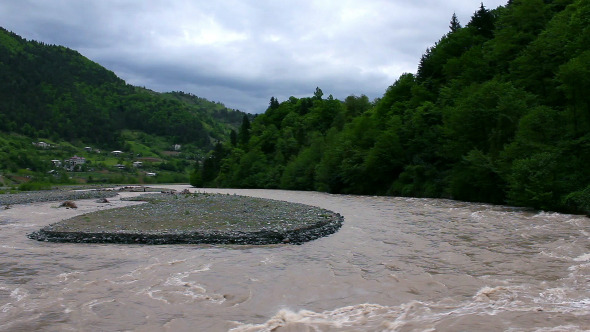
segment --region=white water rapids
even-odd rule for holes
[[[92,200],[78,201],[78,210],[58,209],[59,202],[16,205],[0,212],[0,331],[579,331],[590,330],[590,219],[582,216],[530,211],[507,207],[429,199],[332,195],[322,193],[264,190],[206,189],[210,192],[232,193],[283,200],[319,206],[342,214],[345,220],[342,228],[333,235],[300,245],[249,246],[66,244],[40,242],[28,239],[27,234],[49,224],[82,213],[134,203],[110,199],[110,204],[97,204]]]

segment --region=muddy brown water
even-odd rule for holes
[[[58,203],[16,205],[0,212],[0,331],[418,331],[571,331],[590,330],[590,219],[582,216],[530,211],[507,207],[428,199],[331,195],[322,193],[269,190],[241,190],[209,189],[210,192],[233,193],[310,204],[338,212],[346,218],[343,226],[336,234],[301,245],[250,246],[66,244],[40,242],[28,239],[26,234],[59,220],[86,212],[134,203],[111,199],[109,204],[97,204],[94,200],[78,201],[78,210],[56,208]]]

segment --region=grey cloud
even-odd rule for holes
[[[310,96],[318,85],[326,93],[343,100],[349,94],[365,94],[371,98],[380,97],[399,75],[405,72],[415,72],[421,54],[447,31],[450,17],[455,11],[464,25],[479,6],[479,0],[452,0],[444,2],[432,0],[403,1],[399,0],[281,1],[265,0],[251,1],[231,0],[209,1],[153,0],[53,0],[8,0],[0,2],[0,19],[4,27],[27,38],[70,47],[111,70],[130,83],[159,91],[183,90],[211,100],[223,102],[229,107],[255,113],[264,112],[272,95],[283,101],[290,96]],[[488,9],[503,5],[505,1],[486,2]]]

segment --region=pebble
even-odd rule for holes
[[[216,244],[299,244],[332,234],[340,228],[344,218],[337,213],[317,207],[296,203],[233,195],[211,194],[180,195],[172,194],[151,194],[146,196],[131,198],[129,200],[144,200],[149,203],[145,205],[137,205],[78,216],[46,227],[28,235],[32,239],[55,242],[98,243],[191,244],[199,243]],[[115,217],[114,225],[109,222]]]
[[[49,190],[47,191],[38,191],[24,192],[13,194],[0,194],[0,206],[7,206],[19,204],[26,204],[40,202],[63,201],[72,201],[86,199],[96,199],[113,197],[119,194],[113,191],[91,190],[84,191],[64,190]]]

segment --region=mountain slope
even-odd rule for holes
[[[112,72],[89,60],[73,50],[61,46],[47,45],[41,42],[28,41],[13,33],[0,28],[0,131],[20,133],[32,137],[50,137],[54,139],[77,140],[113,148],[118,144],[119,134],[123,129],[140,130],[152,134],[168,137],[177,143],[193,143],[204,149],[211,148],[211,139],[224,140],[235,123],[235,118],[241,118],[243,113],[226,108],[222,105],[198,98],[198,103],[190,102],[126,84]]]
[[[590,110],[590,2],[583,0],[512,0],[505,6],[490,10],[482,5],[463,28],[457,21],[451,23],[451,30],[423,55],[416,74],[404,74],[388,88],[383,97],[370,104],[365,97],[350,96],[343,102],[330,98],[324,99],[319,88],[313,97],[297,99],[293,97],[280,103],[273,97],[266,113],[255,118],[246,134],[239,133],[248,140],[217,149],[201,171],[204,184],[215,186],[257,187],[328,191],[335,193],[380,194],[426,197],[444,197],[470,201],[505,203],[542,209],[590,213]]]

